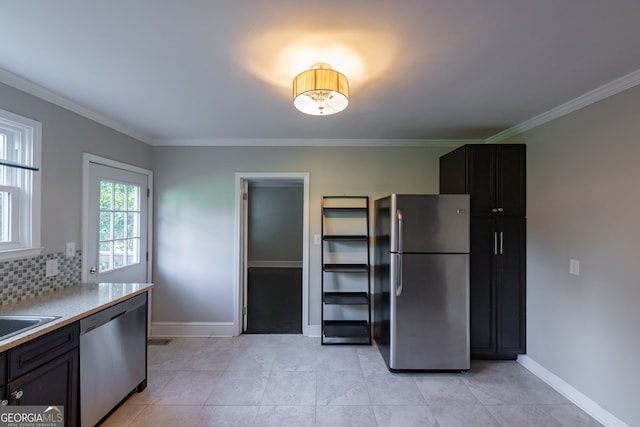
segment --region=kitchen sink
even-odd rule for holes
[[[44,324],[59,318],[61,316],[40,316],[18,315],[0,315],[0,341]]]

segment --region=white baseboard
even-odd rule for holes
[[[315,338],[320,337],[322,332],[321,325],[307,325],[305,333],[306,336]]]
[[[229,337],[236,336],[236,325],[232,322],[151,322],[151,337]],[[307,325],[305,335],[309,337],[321,337],[321,325]]]
[[[568,383],[539,364],[527,355],[520,355],[517,360],[521,365],[538,377],[591,416],[606,427],[629,427],[628,425],[609,412],[602,408],[599,404],[588,397]]]
[[[235,336],[236,327],[233,322],[152,322],[151,327],[151,337],[230,337]]]

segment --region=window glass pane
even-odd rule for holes
[[[124,266],[125,252],[125,240],[115,240],[113,243],[114,252],[113,250],[113,268],[118,268]]]
[[[100,183],[100,210],[112,210],[112,182],[102,181]]]
[[[113,269],[112,262],[112,242],[101,242],[99,246],[100,246],[99,257],[99,272],[104,272]]]
[[[126,209],[125,199],[126,195],[126,186],[123,184],[119,184],[117,182],[114,186],[114,210],[121,210],[121,211]]]
[[[129,238],[136,237],[140,236],[139,232],[140,222],[140,214],[136,213],[128,212],[127,215],[127,236],[125,236]]]
[[[125,212],[114,212],[114,221],[113,228],[114,232],[113,237],[115,239],[121,239],[125,237]]]
[[[0,132],[0,159],[6,159],[7,143],[7,139],[6,135]],[[8,184],[8,181],[6,179],[6,170],[9,169],[3,166],[0,166],[0,184]],[[5,211],[0,211],[0,212],[4,212]]]
[[[0,192],[0,242],[5,242],[9,241],[8,231],[11,229],[8,223],[9,217],[9,205],[8,201],[9,193],[7,192]]]
[[[127,189],[128,189],[127,205],[127,210],[131,211],[135,211],[139,210],[139,205],[140,187],[133,185],[129,185]]]
[[[19,169],[5,166],[0,166],[0,185],[16,186],[20,187],[23,180],[24,172]]]
[[[100,212],[100,225],[99,240],[101,241],[108,240],[112,239],[112,213],[108,212]]]
[[[139,246],[139,239],[129,239],[127,242],[127,264],[129,265],[136,264],[140,262]]]
[[[140,215],[139,211],[141,190],[140,186],[105,181],[101,181],[100,186],[100,254],[99,271],[104,272],[140,263]]]

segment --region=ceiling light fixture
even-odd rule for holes
[[[293,99],[295,107],[302,112],[311,115],[331,115],[339,112],[345,109],[348,104],[348,81],[345,75],[337,71],[332,69],[330,65],[325,63],[315,63],[310,69],[299,74],[293,79]]]

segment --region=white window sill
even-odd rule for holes
[[[37,247],[39,248],[17,249],[0,251],[0,261],[7,261],[17,259],[33,257],[41,255],[43,247]]]

